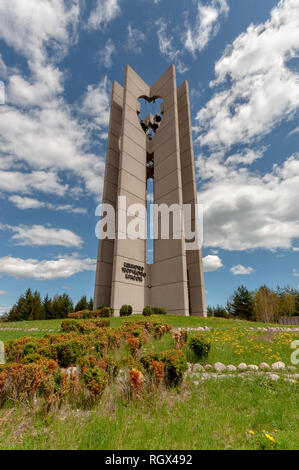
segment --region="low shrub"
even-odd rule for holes
[[[142,313],[145,316],[150,316],[154,314],[154,309],[150,306],[145,306]]]
[[[133,310],[133,309],[131,305],[125,305],[127,304],[123,305],[122,305],[120,309],[120,316],[130,316],[132,314]]]
[[[155,307],[154,310],[154,314],[157,315],[164,315],[168,314],[167,310],[163,307]]]
[[[110,307],[102,307],[100,311],[99,309],[99,314],[98,316],[103,318],[107,318],[112,317],[114,313],[114,309]]]
[[[176,386],[180,385],[183,379],[183,375],[187,368],[187,362],[186,357],[183,351],[179,350],[169,350],[162,353],[160,360],[165,364],[166,380],[168,385],[172,386]]]
[[[90,391],[94,400],[99,400],[103,394],[104,391],[109,381],[109,377],[107,372],[100,368],[94,367],[92,368],[83,368],[83,379],[87,387]]]
[[[77,341],[73,340],[67,342],[60,344],[56,345],[57,357],[58,363],[60,366],[65,368],[76,364],[79,358],[82,354],[82,346],[81,348]]]
[[[196,357],[197,360],[201,362],[205,361],[208,357],[210,350],[211,346],[211,342],[205,337],[202,335],[198,334],[193,336],[189,339],[188,345],[190,349]]]
[[[110,325],[110,320],[106,319],[100,319],[82,320],[66,319],[68,320],[64,320],[61,324],[61,327],[62,331],[69,332],[73,331],[76,332],[83,334],[89,333],[93,331],[97,328],[102,328],[111,326]]]
[[[135,337],[133,336],[128,338],[128,343],[130,348],[130,352],[133,357],[135,357],[139,348],[141,347],[141,343],[138,337]]]
[[[107,318],[112,317],[114,313],[114,309],[110,307],[101,307],[100,309],[92,311],[88,310],[85,310],[77,312],[70,313],[68,316],[69,319],[88,319],[103,318]]]
[[[173,332],[174,345],[175,349],[179,349],[184,347],[186,344],[188,335],[187,330],[177,330]]]
[[[152,363],[152,369],[153,369],[157,385],[159,386],[165,375],[165,363],[161,361],[157,361],[153,360]]]

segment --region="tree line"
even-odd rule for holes
[[[53,298],[50,298],[48,293],[43,299],[38,291],[33,292],[28,288],[25,294],[21,295],[16,303],[4,317],[4,320],[8,321],[39,320],[67,318],[68,314],[75,311],[89,310],[93,310],[93,299],[87,300],[87,296],[83,296],[75,305],[69,295],[65,293],[61,295],[56,294]]]
[[[208,316],[214,316],[228,318],[237,318],[254,321],[278,323],[280,318],[284,316],[299,316],[299,291],[288,286],[282,288],[278,286],[276,289],[271,289],[265,285],[254,291],[250,291],[243,285],[238,287],[232,296],[228,300],[226,306],[217,305],[216,307],[208,307]]]
[[[236,289],[232,296],[228,300],[226,306],[217,305],[216,307],[208,307],[208,316],[214,316],[226,318],[237,318],[254,321],[277,323],[282,316],[299,316],[299,291],[288,286],[283,288],[278,286],[275,290],[269,288],[265,285],[254,291],[250,291],[243,285]],[[67,318],[69,313],[85,310],[93,310],[93,298],[88,301],[86,296],[83,296],[75,305],[69,295],[65,293],[61,295],[56,294],[52,299],[47,294],[43,299],[38,291],[33,291],[28,288],[25,294],[21,295],[16,303],[4,317],[4,321],[38,320]]]

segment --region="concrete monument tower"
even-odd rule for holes
[[[197,203],[188,85],[186,81],[177,88],[175,68],[172,64],[152,87],[148,86],[130,66],[126,67],[124,88],[117,82],[113,83],[103,196],[103,204],[112,204],[118,217],[125,216],[126,209],[133,204],[147,204],[147,179],[154,178],[154,203],[171,205],[176,204],[181,208],[186,204],[193,206]],[[154,241],[154,253],[153,264],[147,264],[147,241],[143,239],[129,239],[117,222],[115,239],[103,239],[99,241],[99,246],[95,285],[94,308],[105,306],[114,307],[116,317],[122,304],[132,304],[135,313],[142,312],[144,306],[165,307],[170,314],[206,316],[205,292],[201,249],[187,251],[183,224],[179,227],[180,234],[169,239],[164,239],[159,235]],[[149,115],[140,122],[140,97],[150,103],[158,99],[163,100],[160,113],[155,116]],[[147,224],[146,215],[139,215],[141,224]],[[161,224],[161,216],[155,216],[153,224]],[[125,196],[126,206],[119,204],[120,196]],[[193,213],[191,222],[196,217]],[[126,214],[128,221],[131,215]]]

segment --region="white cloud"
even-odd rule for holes
[[[237,170],[227,167],[216,159],[200,159],[197,163],[201,175],[208,175],[211,180],[201,185],[201,189],[198,195],[198,202],[204,205],[204,242],[205,246],[230,250],[245,250],[259,248],[271,250],[281,249],[290,249],[294,240],[299,237],[298,205],[299,171],[299,153],[290,157],[280,166],[274,165],[272,171],[262,176],[245,168]]]
[[[246,267],[242,265],[239,264],[239,265],[232,266],[230,270],[234,276],[237,275],[248,275],[255,271],[255,269],[251,267]]]
[[[127,28],[128,32],[128,36],[127,40],[126,49],[136,54],[140,54],[142,51],[142,43],[146,41],[146,37],[144,33],[141,31],[137,29],[131,28],[133,27],[129,24]]]
[[[55,55],[64,53],[75,33],[78,22],[80,7],[80,0],[69,0],[67,3],[62,0],[25,0],[1,0],[0,7],[0,36],[5,40],[8,45],[13,47],[16,51],[21,53],[34,62],[43,62],[45,57],[50,51],[45,49],[46,42],[51,41],[51,52]]]
[[[63,196],[69,186],[61,184],[60,173],[65,172],[68,178],[70,173],[78,179],[87,193],[97,195],[101,192],[103,181],[104,159],[89,151],[93,143],[91,127],[87,116],[74,117],[74,110],[81,111],[67,104],[62,96],[64,89],[64,74],[56,65],[71,45],[75,43],[80,9],[80,0],[70,0],[66,3],[62,0],[3,0],[0,5],[0,38],[26,58],[28,69],[28,76],[22,75],[17,71],[6,68],[1,57],[1,67],[7,75],[7,104],[0,107],[0,153],[1,157],[0,172],[0,190],[8,192],[17,192],[29,194],[33,190],[52,193]],[[96,121],[107,130],[107,115],[101,114]],[[18,171],[21,164],[27,173]]]
[[[24,225],[16,226],[4,225],[0,224],[0,229],[9,230],[15,234],[10,238],[16,245],[27,246],[49,246],[51,245],[67,247],[81,247],[83,243],[83,239],[71,231],[66,229],[51,228],[45,227],[41,225],[25,226]]]
[[[0,290],[0,296],[1,296],[5,295],[9,292],[5,290]]]
[[[92,11],[88,20],[88,26],[87,24],[88,29],[93,30],[101,29],[103,28],[120,14],[119,0],[97,0],[97,3],[95,7]]]
[[[82,214],[87,214],[87,208],[75,207],[69,204],[61,205],[57,205],[50,203],[43,202],[33,198],[28,197],[24,197],[17,195],[13,195],[8,198],[10,202],[11,202],[19,209],[23,210],[30,209],[34,209],[45,208],[53,210],[73,213]]]
[[[56,259],[50,260],[24,259],[7,256],[7,257],[0,258],[0,276],[6,275],[18,279],[54,280],[60,278],[68,278],[78,273],[85,271],[94,271],[96,266],[96,260],[88,258],[83,259],[75,256],[61,256]]]
[[[34,190],[47,193],[55,194],[62,197],[68,189],[68,185],[63,185],[55,173],[51,171],[48,172],[44,171],[34,171],[30,173],[24,173],[20,171],[0,171],[0,191],[11,192],[29,193]],[[1,149],[1,142],[0,147]]]
[[[299,271],[295,269],[293,269],[293,275],[297,277],[299,277]]]
[[[11,308],[12,307],[7,307],[0,304],[0,317],[7,313]]]
[[[216,93],[211,99],[197,114],[198,126],[197,131],[202,132],[199,138],[201,145],[207,145],[219,148],[228,148],[237,143],[247,143],[270,132],[274,126],[284,118],[290,118],[299,106],[299,79],[297,74],[287,66],[289,60],[297,55],[299,51],[299,4],[297,0],[283,0],[272,10],[270,19],[263,24],[249,26],[247,31],[238,36],[231,46],[227,47],[224,54],[215,66],[216,80],[211,85],[231,83],[227,88]]]
[[[87,91],[83,99],[81,110],[82,113],[93,119],[93,121],[97,126],[102,127],[107,127],[109,123],[110,103],[110,98],[108,90],[109,83],[106,75],[98,85],[92,85],[88,86]]]
[[[165,56],[167,61],[170,63],[174,63],[179,73],[185,73],[188,69],[183,63],[180,57],[181,55],[181,51],[173,46],[173,42],[174,38],[167,33],[167,24],[161,19],[156,22],[159,47],[161,54]]]
[[[295,128],[287,134],[289,135],[287,136],[291,136],[295,134],[299,133],[299,126]]]
[[[40,208],[45,207],[46,203],[39,201],[39,200],[27,197],[22,197],[18,195],[13,195],[8,198],[10,202],[12,202],[18,208],[22,210],[31,209],[36,209]]]
[[[240,152],[229,156],[225,161],[226,165],[250,165],[255,161],[258,159],[262,158],[264,153],[266,149],[267,148],[263,147],[262,148],[256,151],[252,149],[247,148]]]
[[[185,34],[184,40],[185,48],[195,56],[196,51],[200,51],[204,49],[210,40],[218,33],[220,20],[228,14],[229,8],[226,0],[212,0],[207,4],[203,4],[200,0],[198,3],[198,11],[194,26],[187,25],[187,30]]]
[[[222,262],[219,256],[215,255],[207,255],[207,256],[203,258],[203,263],[204,271],[206,272],[215,271],[219,269],[224,266],[223,265]]]
[[[105,44],[104,48],[98,53],[100,61],[104,66],[106,68],[111,68],[112,64],[112,55],[116,53],[116,49],[114,44],[112,40],[108,39]]]

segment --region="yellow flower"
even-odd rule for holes
[[[255,434],[255,432],[251,430],[249,430],[249,433],[253,435]]]
[[[266,433],[265,435],[267,439],[271,440],[269,441],[275,442],[275,439],[270,435]]]

